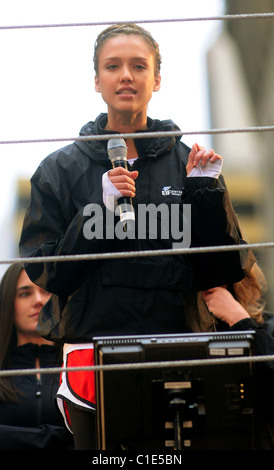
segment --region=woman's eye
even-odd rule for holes
[[[24,298],[29,296],[30,294],[30,293],[26,291],[27,292],[21,292],[19,295],[20,298]]]
[[[109,70],[115,70],[118,66],[115,64],[111,64],[107,66],[106,69]]]

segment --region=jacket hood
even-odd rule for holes
[[[169,137],[152,138],[136,139],[135,144],[140,158],[145,157],[156,157],[170,150],[175,144],[176,140],[180,140],[181,137]],[[104,161],[107,159],[107,140],[90,141],[86,141],[75,141],[75,145],[83,152],[93,159]],[[95,121],[90,121],[81,128],[79,136],[118,134],[118,133],[104,129],[107,123],[107,113],[102,113],[97,117]],[[163,132],[178,131],[181,129],[171,120],[154,120],[148,117],[147,122],[147,130],[137,131],[135,132]]]

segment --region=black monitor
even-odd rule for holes
[[[97,448],[101,450],[114,450],[123,449],[131,451],[146,450],[217,450],[251,450],[255,448],[254,417],[255,413],[254,374],[252,361],[241,361],[228,364],[218,363],[203,365],[201,359],[229,358],[253,356],[255,331],[220,332],[189,334],[100,337],[95,338],[95,364],[102,366],[118,364],[118,370],[100,370],[96,372],[97,430]],[[164,361],[194,360],[199,359],[199,365],[184,365],[179,367],[173,363],[167,367],[160,363]],[[130,369],[127,364],[154,363],[145,368]]]

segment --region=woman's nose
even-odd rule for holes
[[[121,77],[120,78],[122,82],[130,82],[134,79],[132,79],[132,75],[131,75],[129,67],[125,66],[122,69]]]
[[[45,296],[40,292],[36,292],[35,295],[34,300],[34,304],[42,307],[45,303]]]

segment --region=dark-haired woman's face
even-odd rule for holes
[[[38,316],[41,309],[49,299],[51,294],[32,283],[27,274],[23,269],[18,278],[14,306],[15,316],[14,320],[17,333],[18,344],[22,344],[31,336],[36,334],[36,328],[38,320]]]
[[[160,87],[160,76],[155,77],[155,54],[152,47],[140,36],[119,34],[117,36],[107,39],[101,48],[99,55],[99,72],[95,79],[95,85],[96,91],[101,93],[104,100],[107,104],[109,113],[130,113],[133,115],[142,114],[147,112],[147,105],[151,98],[153,91],[158,91]]]

